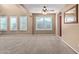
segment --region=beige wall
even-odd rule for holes
[[[28,30],[24,33],[32,33],[32,28],[31,30],[32,26],[32,20],[31,13],[27,10],[25,10],[22,6],[18,5],[8,4],[2,4],[4,5],[0,5],[0,15],[4,15],[11,16],[11,15],[16,16],[24,15],[28,16]],[[20,32],[19,31],[19,33],[20,33]]]
[[[74,24],[64,24],[64,12],[62,12],[63,14],[62,13],[63,18],[62,16],[63,20],[62,19],[63,23],[62,21],[63,29],[62,27],[63,30],[62,32],[63,36],[63,40],[66,42],[73,48],[77,51],[79,52],[79,17],[78,19],[78,23]],[[72,4],[70,5],[66,5],[64,9],[62,10],[65,11],[75,5]],[[78,18],[79,16],[79,12],[78,13]],[[77,6],[79,7],[79,5]],[[79,8],[77,9],[79,10]]]

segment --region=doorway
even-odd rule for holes
[[[62,18],[61,11],[58,15],[58,35],[61,36],[62,36]]]

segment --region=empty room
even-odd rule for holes
[[[79,5],[77,4],[0,4],[0,54],[78,54],[79,52],[79,20],[78,22],[79,18],[78,18],[79,16],[79,7],[78,9]]]

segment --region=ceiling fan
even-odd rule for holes
[[[48,10],[46,6],[43,6],[42,13],[46,15],[48,11],[49,11],[53,12],[55,10]]]

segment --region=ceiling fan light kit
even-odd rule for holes
[[[42,14],[45,15],[47,14],[47,9],[45,5],[42,10]]]

